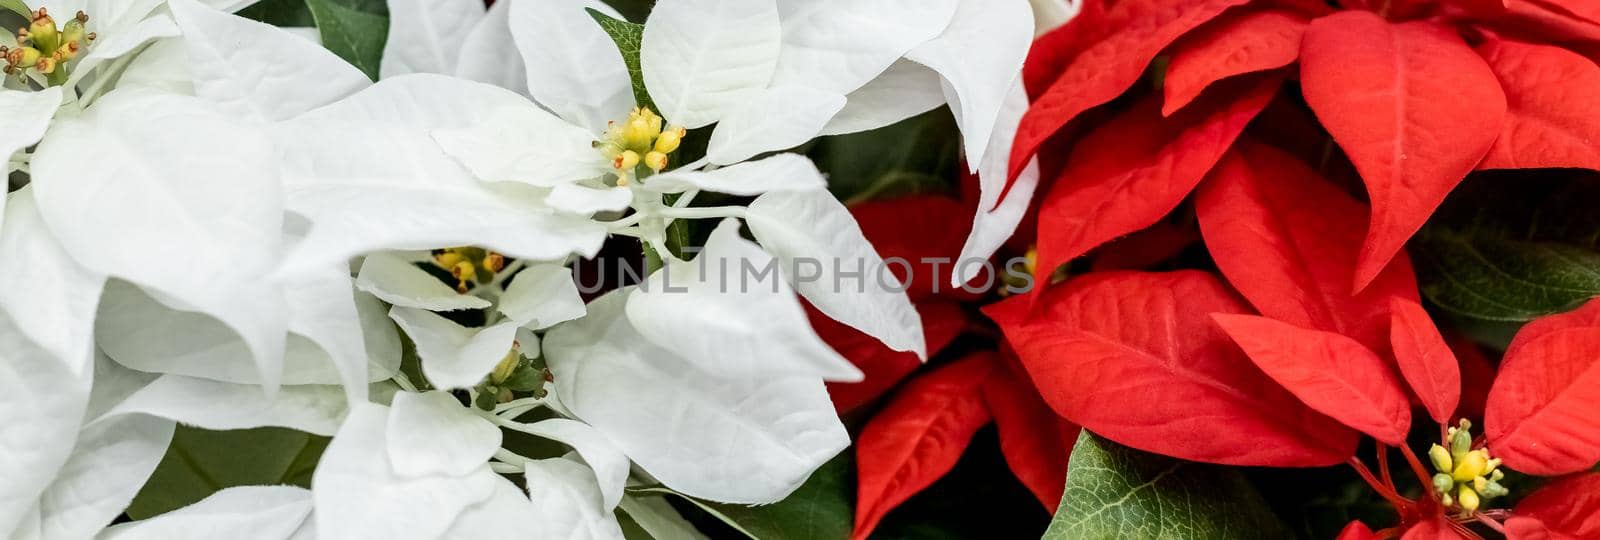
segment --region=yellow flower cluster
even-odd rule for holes
[[[52,85],[66,82],[64,63],[77,57],[88,43],[96,38],[95,34],[87,32],[85,25],[90,18],[81,10],[61,28],[44,7],[40,8],[33,13],[29,26],[17,31],[18,48],[0,47],[0,53],[5,59],[4,74],[22,77],[30,68],[47,76]]]
[[[670,155],[678,149],[687,130],[680,126],[663,127],[663,119],[647,107],[635,107],[623,123],[611,122],[600,141],[594,144],[605,158],[610,161],[618,177],[618,185],[625,185],[631,181],[636,167],[642,164],[654,172],[659,172],[668,166]]]
[[[459,293],[466,293],[476,282],[491,280],[495,274],[504,268],[506,261],[503,255],[480,248],[468,247],[435,250],[432,255],[436,265],[449,272],[457,282],[456,289]]]
[[[1448,449],[1438,444],[1433,445],[1429,451],[1429,457],[1438,473],[1434,475],[1432,482],[1444,505],[1458,507],[1465,513],[1475,512],[1485,500],[1508,495],[1508,490],[1499,483],[1503,478],[1503,472],[1499,468],[1501,460],[1491,457],[1487,448],[1472,449],[1471,423],[1463,418],[1458,427],[1451,427],[1447,433]]]

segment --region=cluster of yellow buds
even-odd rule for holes
[[[630,182],[636,167],[642,164],[654,172],[659,172],[668,166],[670,154],[678,149],[687,130],[680,126],[669,126],[663,129],[663,119],[647,107],[636,107],[630,113],[628,118],[620,124],[614,121],[609,123],[601,141],[596,141],[594,145],[611,164],[618,177],[618,185],[625,185]]]
[[[1458,427],[1449,428],[1446,438],[1449,448],[1436,444],[1429,449],[1429,457],[1438,473],[1431,480],[1446,507],[1458,507],[1465,513],[1469,514],[1477,510],[1485,500],[1508,495],[1508,490],[1499,483],[1505,476],[1499,468],[1501,460],[1491,457],[1487,448],[1472,449],[1471,422],[1462,418]]]
[[[65,63],[79,56],[88,43],[97,38],[94,33],[87,32],[86,27],[89,17],[80,10],[60,28],[45,7],[33,12],[29,26],[17,31],[18,48],[0,47],[0,53],[5,59],[4,73],[8,75],[25,76],[27,70],[31,68],[47,76],[52,85],[63,84],[66,79]]]
[[[492,280],[495,274],[505,268],[506,260],[503,255],[480,248],[470,247],[438,249],[432,252],[434,262],[441,268],[449,272],[456,281],[456,290],[460,293],[467,293],[477,282]]]

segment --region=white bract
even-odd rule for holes
[[[392,0],[379,83],[303,35],[232,15],[250,0],[41,0],[48,13],[18,58],[0,96],[0,150],[27,179],[0,207],[0,387],[0,418],[9,426],[0,446],[0,531],[20,539],[86,538],[125,509],[163,457],[178,424],[216,431],[273,426],[333,437],[315,471],[312,488],[249,486],[224,489],[180,511],[104,530],[102,538],[483,538],[516,529],[536,538],[622,538],[618,509],[654,535],[697,537],[671,508],[624,491],[644,481],[708,501],[759,505],[782,500],[850,442],[823,385],[864,375],[816,336],[801,302],[896,349],[927,357],[919,315],[815,164],[794,149],[820,136],[876,129],[949,103],[985,197],[963,257],[987,258],[1016,226],[1038,180],[1033,166],[1001,201],[1011,136],[1026,103],[1018,77],[1033,20],[1026,0],[659,0],[641,29],[596,0],[502,0],[486,10],[480,0]],[[638,239],[652,270],[636,286],[616,287],[586,304],[570,267],[616,237]],[[676,234],[690,220],[714,229],[697,252]],[[539,454],[511,444],[510,431],[554,443]],[[705,193],[749,204],[705,205]],[[416,353],[416,370],[401,370],[403,350]]]

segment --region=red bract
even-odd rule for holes
[[[1264,315],[1302,327],[1346,334],[1378,353],[1388,350],[1389,297],[1417,299],[1417,287],[1408,258],[1403,254],[1363,292],[1352,295],[1349,290],[1368,212],[1363,205],[1325,181],[1311,168],[1279,150],[1252,142],[1242,142],[1214,171],[1196,198],[1196,210],[1208,250],[1227,279]]]
[[[892,350],[879,340],[838,322],[816,310],[808,308],[807,313],[815,331],[834,350],[858,367],[864,374],[863,380],[855,383],[827,383],[828,390],[837,410],[842,413],[869,403],[889,390],[923,364],[914,352]],[[943,349],[967,328],[969,321],[959,304],[947,301],[927,300],[915,304],[922,319],[925,342],[931,355]]]
[[[1533,167],[1598,167],[1596,100],[1600,94],[1600,70],[1592,61],[1600,51],[1600,5],[1587,0],[1346,0],[1338,12],[1315,0],[1255,0],[1246,2],[1154,0],[1088,1],[1083,16],[1039,40],[1027,68],[1028,87],[1035,90],[1050,81],[1022,122],[1011,160],[1014,174],[1070,123],[1091,134],[1073,148],[1069,137],[1057,141],[1076,158],[1101,129],[1086,112],[1127,91],[1163,49],[1171,60],[1155,80],[1165,83],[1163,111],[1219,110],[1233,103],[1189,102],[1201,89],[1222,84],[1299,60],[1300,92],[1320,123],[1358,171],[1372,206],[1363,243],[1350,262],[1357,269],[1343,286],[1358,291],[1367,288],[1397,257],[1405,243],[1465,175],[1476,168]],[[1042,212],[1039,221],[1042,260],[1054,264],[1084,253],[1079,243],[1096,244],[1149,223],[1141,212]],[[1061,206],[1075,211],[1136,205],[1146,213],[1173,206],[1186,171],[1174,171],[1163,189],[1148,188],[1149,202],[1113,200],[1102,205]],[[1080,186],[1115,183],[1125,170],[1086,170],[1069,162],[1067,171],[1047,172],[1045,178]],[[1176,163],[1204,162],[1217,147],[1161,147],[1161,158]],[[1316,17],[1297,40],[1300,17]],[[1134,162],[1140,155],[1128,151],[1117,161]],[[1052,233],[1059,251],[1043,248]],[[1191,162],[1170,153],[1195,153]]]
[[[1215,17],[1227,8],[1243,4],[1249,0],[1194,0],[1182,2],[1167,0],[1125,0],[1106,6],[1085,7],[1085,16],[1076,18],[1055,32],[1070,37],[1057,44],[1063,49],[1044,56],[1052,64],[1063,65],[1062,70],[1053,76],[1036,74],[1031,80],[1050,79],[1050,83],[1022,119],[1013,147],[1010,170],[1012,180],[1022,171],[1043,143],[1084,111],[1112,100],[1135,82],[1158,53],[1182,35]],[[1026,67],[1033,73],[1042,73],[1041,69]],[[1030,55],[1030,63],[1042,55]],[[1037,88],[1038,82],[1030,82],[1030,88]]]
[[[852,206],[850,212],[881,257],[905,262],[888,264],[889,269],[907,286],[907,293],[916,302],[937,292],[953,298],[971,297],[960,289],[950,287],[953,264],[923,263],[923,258],[934,258],[952,261],[960,255],[971,223],[951,217],[972,213],[972,208],[952,198],[935,195],[916,195],[879,201],[871,201]]]
[[[1069,456],[1080,430],[1077,426],[1058,417],[1039,396],[1032,384],[1013,362],[1003,362],[1004,366],[997,366],[982,387],[983,397],[993,415],[999,434],[1000,448],[1009,467],[1017,477],[1040,501],[1049,512],[1054,513],[1063,494]]]
[[[1173,47],[1163,87],[1165,95],[1162,113],[1169,116],[1198,97],[1205,88],[1220,80],[1239,75],[1287,66],[1296,60],[1307,21],[1297,14],[1284,10],[1267,10],[1254,12],[1232,12],[1187,36]]]
[[[975,355],[941,367],[911,381],[866,426],[857,440],[858,490],[853,538],[866,538],[886,513],[936,480],[955,465],[975,432],[989,422],[990,415],[979,392],[972,391],[985,383],[996,363],[987,355]]]
[[[1402,445],[1410,425],[1410,405],[1398,379],[1378,356],[1354,340],[1336,333],[1306,329],[1259,316],[1217,314],[1212,317],[1244,350],[1247,356],[1270,377],[1312,408],[1389,445]]]
[[[1243,81],[1243,87],[1218,88],[1195,105],[1168,119],[1160,114],[1158,97],[1151,96],[1097,129],[1077,145],[1057,181],[1040,204],[1037,274],[1047,277],[1057,266],[1106,242],[1151,225],[1178,205],[1207,173],[1254,116],[1262,110],[1280,85],[1278,78],[1268,77]]]
[[[1366,241],[1358,260],[1354,289],[1363,289],[1394,256],[1448,194],[1483,157],[1498,136],[1505,114],[1505,97],[1488,65],[1454,32],[1432,22],[1391,23],[1370,12],[1346,11],[1315,20],[1306,31],[1301,60],[1302,91],[1309,106],[1361,173],[1374,209]]]
[[[1586,470],[1600,461],[1600,388],[1600,299],[1569,313],[1549,317],[1530,323],[1518,333],[1508,350],[1486,404],[1485,419],[1489,445],[1511,468],[1531,474],[1554,475]]]
[[[1336,540],[1371,540],[1376,538],[1370,528],[1360,521],[1353,521],[1344,528],[1337,537]]]
[[[1461,368],[1455,356],[1421,305],[1414,301],[1395,297],[1390,304],[1392,348],[1397,363],[1403,376],[1432,418],[1441,425],[1449,425],[1460,402],[1462,387]]]
[[[1213,313],[1248,313],[1247,308],[1214,277],[1198,271],[1167,273],[1112,272],[1091,274],[1050,290],[1038,300],[1039,312],[1030,315],[1027,298],[1014,298],[988,307],[985,312],[1000,325],[1044,399],[1060,416],[1124,445],[1190,460],[1239,465],[1318,466],[1340,463],[1353,453],[1357,438],[1353,431],[1305,406],[1254,367],[1208,318]]]
[[[1581,539],[1600,538],[1600,472],[1571,476],[1557,481],[1530,495],[1516,506],[1515,513],[1517,517],[1507,522],[1507,528],[1514,532],[1510,535],[1513,540],[1543,538],[1560,539],[1564,538]],[[1542,532],[1546,536],[1538,536],[1535,531]]]
[[[1600,169],[1600,114],[1600,94],[1593,91],[1600,87],[1600,67],[1577,53],[1557,47],[1496,39],[1477,48],[1498,78],[1506,94],[1509,110],[1505,125],[1499,137],[1479,168],[1486,169],[1548,168],[1560,167]]]

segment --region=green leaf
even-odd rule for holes
[[[306,0],[265,0],[237,12],[239,16],[280,27],[312,27],[317,26]]]
[[[305,0],[317,26],[322,42],[325,47],[361,70],[375,81],[378,77],[382,53],[387,38],[389,18],[384,0]]]
[[[836,197],[849,204],[921,193],[953,192],[952,179],[959,178],[960,133],[949,110],[942,107],[935,110],[877,130],[818,139],[805,152],[829,178],[828,188]]]
[[[294,485],[308,487],[317,461],[331,439],[285,428],[263,428],[227,431],[212,431],[179,425],[167,452],[151,477],[126,511],[134,519],[143,519],[192,504],[223,488],[246,485]]]
[[[782,501],[766,506],[750,506],[716,503],[690,498],[665,488],[647,488],[641,491],[673,494],[683,498],[752,539],[763,540],[836,540],[849,538],[853,521],[852,493],[854,488],[853,476],[854,462],[850,454],[842,453],[818,469],[807,482]]]
[[[1265,502],[1239,471],[1229,468],[1188,462],[1137,451],[1097,437],[1085,430],[1080,436],[1071,455],[1066,492],[1044,539],[1094,539],[1149,538],[1177,539],[1252,538],[1275,539],[1290,537],[1280,521],[1268,510]]]
[[[622,56],[629,73],[636,104],[658,110],[649,95],[643,79],[640,57],[640,50],[644,25],[613,18],[592,8],[586,8],[588,13],[613,40]]]
[[[1416,263],[1422,292],[1432,303],[1459,316],[1487,321],[1523,322],[1549,314],[1567,311],[1600,294],[1600,216],[1593,211],[1593,202],[1600,199],[1600,176],[1585,172],[1520,171],[1473,176],[1453,193],[1430,223],[1413,242],[1411,252]]]
[[[25,3],[21,0],[0,0],[0,7],[22,16],[31,20],[31,11]]]

